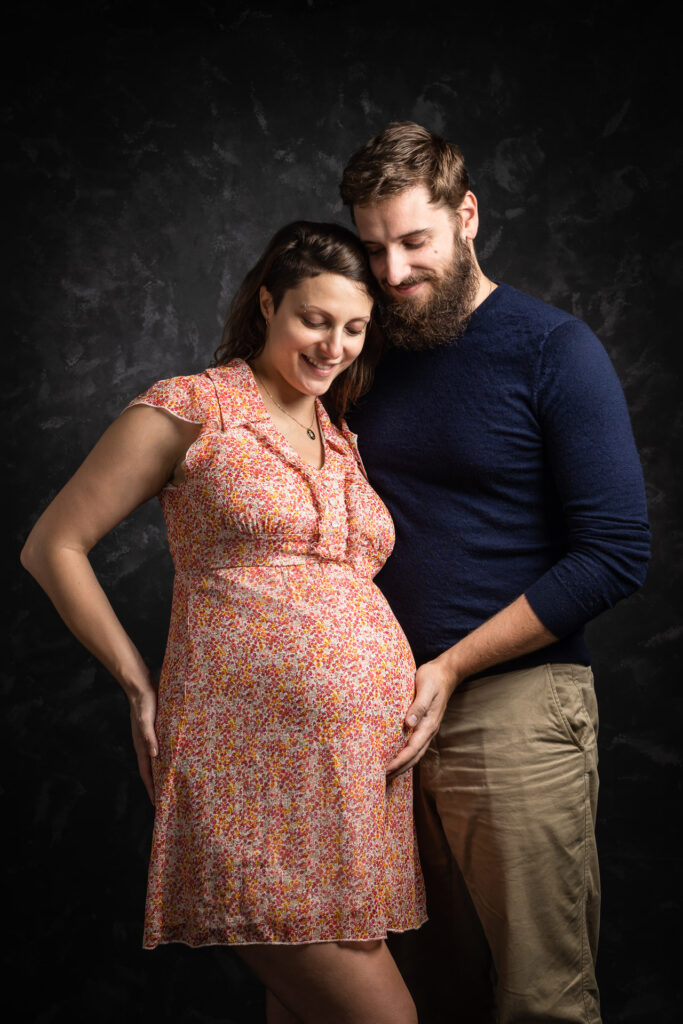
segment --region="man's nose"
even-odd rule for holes
[[[397,248],[395,249],[387,250],[385,257],[385,272],[383,276],[388,284],[393,287],[397,286],[410,276],[411,268],[404,252]]]

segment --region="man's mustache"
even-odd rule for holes
[[[434,282],[436,279],[436,275],[430,273],[426,273],[422,275],[413,275],[403,280],[397,285],[390,285],[385,277],[381,281],[382,286],[389,289],[396,288],[408,287],[425,282]]]

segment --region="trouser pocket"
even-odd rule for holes
[[[597,724],[597,714],[592,715],[591,711],[595,704],[591,672],[588,668],[559,664],[548,664],[546,667],[551,698],[551,707],[558,727],[572,744],[583,752],[595,743]]]

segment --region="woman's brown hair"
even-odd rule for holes
[[[376,298],[376,283],[369,267],[365,251],[358,239],[351,231],[337,224],[296,221],[284,226],[273,236],[260,259],[244,278],[232,301],[222,335],[221,343],[214,354],[214,366],[223,365],[238,356],[247,362],[259,355],[264,346],[266,338],[265,322],[260,308],[260,287],[265,286],[270,293],[276,310],[285,294],[304,280],[325,273],[339,274],[365,288],[372,299]],[[350,405],[369,389],[380,348],[380,336],[372,321],[367,329],[363,349],[354,362],[334,380],[323,400],[333,418],[339,421]]]

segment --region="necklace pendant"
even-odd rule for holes
[[[312,441],[316,439],[316,435],[314,431],[310,428],[307,428],[307,433],[309,437]]]

